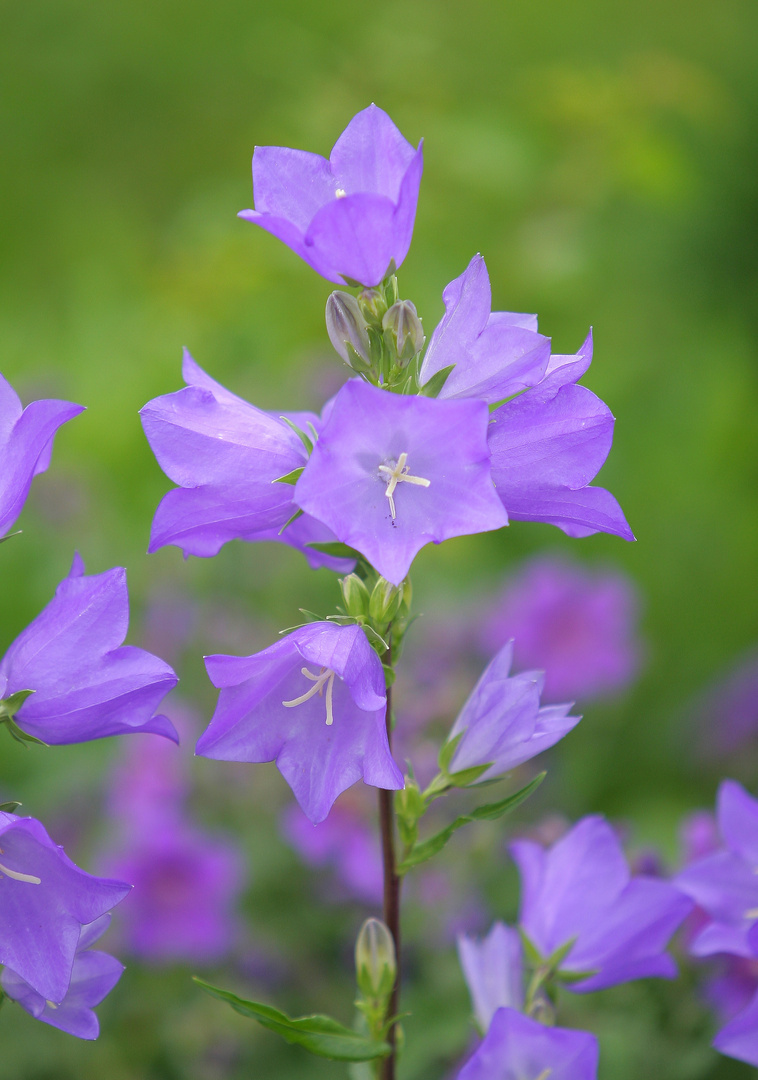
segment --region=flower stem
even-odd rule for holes
[[[379,789],[379,807],[384,879],[383,920],[393,936],[396,951],[397,975],[387,1009],[387,1018],[397,1017],[398,1011],[401,970],[400,907],[400,879],[396,873],[394,791]],[[393,1023],[386,1038],[392,1048],[390,1055],[381,1061],[381,1080],[395,1080],[396,1044],[396,1027]],[[391,747],[392,689],[387,688],[386,720],[387,736]],[[384,657],[384,662],[391,666],[391,645]]]

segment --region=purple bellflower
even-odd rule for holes
[[[758,993],[756,993],[746,1007],[727,1023],[717,1034],[712,1044],[716,1050],[725,1055],[746,1062],[751,1065],[758,1066]]]
[[[508,642],[490,662],[456,720],[450,733],[450,739],[461,736],[448,769],[451,774],[486,764],[491,765],[478,779],[484,781],[500,776],[555,744],[579,723],[580,717],[568,715],[571,704],[539,707],[543,678],[542,672],[526,672],[513,676],[509,675],[513,657],[513,642]]]
[[[723,847],[690,864],[676,876],[675,885],[694,901],[707,917],[706,924],[690,943],[690,950],[696,957],[724,953],[745,957],[758,957],[758,830],[758,803],[736,781],[726,780],[720,785],[717,802],[717,823]]]
[[[336,797],[362,777],[367,784],[387,789],[402,789],[404,779],[390,752],[385,723],[386,695],[382,665],[360,626],[339,626],[327,621],[303,626],[261,652],[248,657],[218,655],[205,658],[210,681],[222,691],[211,723],[198,742],[196,753],[214,759],[256,762],[276,761],[277,767],[289,784],[307,817],[316,825],[326,817]]]
[[[255,147],[252,165],[255,209],[242,211],[239,216],[258,225],[280,239],[318,273],[335,283],[354,282],[371,287],[381,283],[392,263],[399,268],[410,248],[423,163],[421,143],[415,151],[384,111],[373,104],[355,116],[335,144],[328,160],[317,154],[283,147]]]
[[[34,401],[23,410],[20,400],[7,380],[0,373],[0,537],[4,536],[20,514],[34,477],[48,469],[55,435],[61,425],[81,413],[84,407],[66,401],[51,399]]]
[[[135,732],[151,732],[179,741],[174,727],[165,716],[153,715],[160,702],[178,681],[172,669],[159,658],[139,648],[122,645],[128,626],[128,599],[125,570],[117,567],[99,575],[85,576],[82,560],[76,555],[69,576],[60,583],[51,602],[11,645],[0,663],[0,703],[21,691],[34,691],[13,714],[14,723],[25,733],[48,744],[68,744]]]
[[[523,886],[520,922],[523,930],[540,954],[547,958],[574,940],[559,970],[588,974],[588,978],[568,985],[569,990],[582,993],[649,976],[675,977],[676,964],[664,950],[669,940],[691,909],[693,903],[671,884],[662,880],[641,876],[631,877],[619,840],[610,825],[599,815],[582,819],[548,851],[532,841],[516,841],[509,847],[521,873]]]
[[[460,963],[471,995],[476,1020],[481,1032],[486,1033],[497,1010],[503,1007],[521,1010],[524,1002],[522,945],[518,931],[498,921],[493,926],[487,936],[481,940],[465,935],[460,935],[457,942]]]
[[[336,537],[321,523],[302,517],[281,529],[299,508],[292,501],[293,486],[276,480],[304,466],[308,457],[301,439],[281,417],[264,412],[230,392],[206,374],[185,349],[182,368],[186,388],[152,400],[140,410],[144,431],[161,469],[179,486],[168,492],[159,505],[153,521],[149,549],[151,553],[171,543],[181,548],[186,556],[212,557],[228,542],[237,538],[248,541],[277,540],[306,552],[312,566],[327,565],[342,571],[351,569],[344,561],[337,563],[304,546],[311,542],[332,542]],[[315,428],[321,423],[315,414],[294,414],[293,421],[306,430],[309,423]]]
[[[462,275],[449,284],[443,292],[446,313],[434,331],[426,351],[420,373],[420,383],[425,384],[439,371],[455,364],[439,394],[440,398],[480,398],[491,404],[497,403],[539,382],[544,375],[550,359],[550,339],[537,332],[537,316],[503,312],[491,312],[491,289],[485,262],[481,255],[476,255]]]
[[[492,456],[492,477],[510,519],[546,522],[557,526],[570,536],[583,537],[599,532],[611,533],[629,540],[635,539],[612,493],[589,484],[605,461],[611,447],[614,419],[606,405],[589,390],[574,383],[588,369],[592,355],[591,333],[575,356],[553,355],[540,384],[500,406],[492,415],[489,438]]]
[[[40,822],[34,819],[0,811],[0,961],[46,1001],[60,1006],[68,993],[82,928],[94,922],[121,901],[132,887],[120,881],[96,877],[79,869],[51,839]]]
[[[586,1032],[546,1026],[511,1008],[500,1008],[494,1015],[485,1039],[458,1075],[458,1080],[548,1080],[596,1080],[599,1051],[595,1036]]]
[[[545,671],[544,696],[550,701],[590,699],[624,690],[638,672],[641,651],[637,635],[637,598],[632,581],[619,572],[594,572],[559,558],[539,557],[528,562],[489,608],[480,635],[483,645],[490,651],[513,637],[515,661],[519,667],[538,668]]]
[[[487,443],[488,409],[484,401],[445,401],[391,393],[357,380],[350,380],[338,393],[306,466],[295,487],[295,501],[304,511],[327,525],[341,541],[362,553],[385,578],[397,586],[403,581],[418,550],[429,542],[496,529],[507,524],[507,517],[492,485]]]
[[[107,930],[111,915],[106,914],[81,929],[68,990],[59,1005],[48,1001],[8,967],[4,968],[0,980],[3,991],[36,1019],[82,1039],[94,1040],[99,1036],[99,1024],[93,1008],[102,1001],[118,982],[124,969],[122,964],[113,956],[90,947]]]

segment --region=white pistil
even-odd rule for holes
[[[332,669],[322,667],[318,674],[314,674],[306,667],[302,667],[301,672],[305,677],[313,682],[313,686],[301,696],[289,701],[283,701],[282,705],[286,707],[295,707],[307,701],[317,693],[324,697],[324,687],[326,687],[325,699],[326,711],[326,724],[330,727],[333,723],[333,692],[335,673]]]
[[[345,189],[339,188],[337,188],[335,192],[335,197],[338,198],[343,198],[347,195]]]
[[[10,879],[33,884],[40,884],[42,880],[38,877],[22,873],[8,868],[2,864],[0,864],[0,875],[4,874]]]
[[[384,465],[379,465],[379,471],[387,476],[387,486],[385,494],[389,501],[391,515],[394,521],[396,514],[396,509],[394,499],[394,492],[399,482],[405,482],[419,486],[430,487],[431,480],[409,474],[409,467],[407,463],[408,453],[403,451],[394,466]]]

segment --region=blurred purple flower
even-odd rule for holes
[[[255,147],[253,161],[254,210],[244,210],[238,215],[278,237],[317,272],[332,282],[354,281],[366,286],[375,286],[385,277],[392,262],[396,268],[402,264],[411,242],[423,162],[421,144],[415,151],[383,110],[372,104],[353,118],[332,149],[329,160],[313,153],[275,146]]]
[[[397,585],[403,581],[417,552],[428,542],[500,528],[508,521],[492,485],[487,444],[488,410],[484,401],[446,401],[394,394],[353,379],[339,391],[306,466],[295,487],[294,501],[307,513],[326,524],[340,540],[361,552],[386,579]]]
[[[196,753],[213,759],[257,762],[276,761],[277,767],[290,785],[304,812],[315,825],[325,818],[338,795],[361,778],[369,785],[390,789],[403,788],[403,776],[390,754],[385,725],[386,696],[382,664],[359,626],[320,622],[301,627],[261,652],[245,658],[220,655],[205,657],[210,681],[221,690],[213,718],[197,745]]]
[[[488,935],[480,940],[464,935],[458,937],[458,956],[471,996],[476,1019],[481,1032],[486,1034],[496,1010],[503,1007],[521,1010],[524,1002],[522,945],[518,931],[498,921],[492,927]]]
[[[8,967],[3,969],[0,980],[3,991],[36,1019],[82,1039],[94,1040],[99,1036],[99,1024],[93,1008],[103,1000],[119,980],[124,969],[120,962],[109,954],[89,948],[105,933],[110,921],[110,914],[105,914],[89,925],[82,926],[74,960],[69,988],[61,1002],[57,1004],[48,1001]]]
[[[588,486],[605,461],[611,447],[614,419],[606,405],[589,390],[574,383],[589,367],[592,354],[591,333],[576,356],[552,355],[545,376],[538,385],[499,407],[492,415],[489,438],[492,455],[492,476],[499,496],[511,520],[539,521],[553,524],[572,537],[584,537],[600,531],[617,535],[629,540],[635,539],[617,501],[606,489]]]
[[[449,738],[461,737],[447,770],[452,774],[489,763],[491,767],[476,779],[482,782],[498,777],[552,746],[577,725],[581,717],[569,716],[570,704],[539,707],[543,677],[541,672],[527,672],[509,676],[513,655],[513,642],[508,642],[491,660],[453,725]]]
[[[547,1027],[511,1008],[500,1008],[494,1015],[485,1039],[458,1075],[458,1080],[545,1080],[554,1080],[597,1080],[598,1046],[595,1036],[589,1033],[554,1027]]]
[[[758,652],[753,650],[739,661],[732,671],[714,685],[701,699],[695,708],[695,719],[700,730],[703,754],[710,758],[714,755],[727,756],[740,750],[758,736]]]
[[[0,538],[12,526],[22,509],[34,477],[47,470],[50,462],[55,434],[61,425],[81,413],[84,407],[66,401],[51,399],[34,401],[23,409],[19,398],[7,380],[0,373]]]
[[[757,992],[748,1005],[729,1022],[716,1036],[712,1045],[721,1053],[754,1066],[758,1066],[758,994]]]
[[[115,568],[99,575],[85,576],[82,560],[76,555],[68,577],[60,583],[52,600],[11,645],[0,664],[0,702],[23,690],[34,691],[14,713],[15,722],[22,731],[49,744],[68,744],[135,732],[152,732],[177,741],[175,729],[165,716],[153,715],[160,702],[178,681],[172,669],[159,658],[139,648],[122,645],[128,626],[128,598],[125,569]]]
[[[40,822],[34,819],[0,811],[0,961],[47,1001],[60,1006],[68,992],[82,927],[94,922],[121,901],[132,887],[120,881],[96,877],[79,869],[51,839]]]
[[[520,925],[541,955],[548,957],[575,939],[559,970],[588,973],[588,978],[568,985],[569,990],[582,993],[649,976],[674,977],[677,971],[673,960],[664,951],[670,938],[692,908],[691,902],[669,882],[641,876],[632,879],[617,835],[600,815],[582,819],[548,851],[525,839],[509,846],[523,879]]]
[[[485,262],[481,255],[475,255],[462,275],[449,284],[443,292],[446,314],[433,332],[418,376],[423,385],[444,368],[455,365],[438,396],[442,398],[480,398],[491,404],[497,403],[541,381],[550,359],[550,340],[537,332],[537,316],[491,311],[491,288]]]
[[[635,678],[639,667],[641,650],[637,632],[637,596],[632,580],[614,571],[594,572],[559,558],[538,557],[529,561],[509,582],[484,619],[481,634],[482,645],[489,653],[513,637],[515,661],[519,667],[537,668],[545,672],[544,696],[547,700],[590,699],[621,691]]]
[[[281,818],[282,831],[289,842],[307,864],[316,868],[331,868],[344,892],[349,897],[367,904],[380,904],[383,893],[383,870],[379,839],[355,807],[343,805],[341,801],[333,807],[327,819],[314,826],[298,807],[292,804],[286,807]]]

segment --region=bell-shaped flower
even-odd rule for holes
[[[100,938],[109,925],[111,915],[105,914],[92,923],[81,928],[69,987],[62,1001],[58,1005],[48,1000],[8,967],[4,968],[0,980],[3,991],[33,1017],[76,1037],[90,1040],[97,1039],[99,1032],[99,1022],[93,1010],[102,1001],[118,982],[124,969],[117,959],[106,953],[91,949],[91,945]]]
[[[221,690],[213,718],[197,745],[197,754],[214,759],[254,762],[276,761],[277,767],[289,784],[306,815],[316,824],[325,818],[338,795],[361,778],[371,786],[398,790],[404,786],[403,775],[391,756],[386,729],[386,695],[382,665],[360,626],[320,622],[301,627],[261,652],[248,657],[218,655],[206,657],[206,667],[212,683]]]
[[[459,1080],[548,1080],[596,1080],[599,1053],[597,1040],[594,1035],[586,1032],[546,1026],[511,1008],[501,1008],[495,1013],[485,1038],[472,1057],[458,1074]]]
[[[438,372],[453,366],[439,393],[440,398],[480,398],[491,404],[499,402],[539,382],[544,375],[550,359],[550,339],[537,333],[537,316],[505,312],[491,312],[491,289],[485,262],[481,255],[476,255],[463,273],[445,288],[443,295],[446,313],[432,335],[420,371],[420,383],[425,384]]]
[[[0,961],[48,1002],[60,1006],[69,990],[82,928],[94,922],[120,902],[132,887],[122,882],[93,876],[78,868],[50,838],[42,824],[34,819],[0,811]]]
[[[517,931],[498,921],[493,926],[487,936],[481,940],[467,935],[459,935],[457,943],[459,959],[472,1000],[476,1020],[481,1032],[486,1033],[497,1010],[504,1007],[518,1010],[522,1009],[524,1000],[522,944]]]
[[[258,409],[229,391],[206,374],[185,349],[182,368],[186,388],[152,400],[140,411],[144,430],[161,469],[179,486],[168,492],[159,505],[153,521],[149,552],[170,544],[180,547],[186,556],[212,557],[231,539],[279,541],[306,552],[312,566],[326,565],[344,571],[346,566],[305,547],[306,543],[334,541],[334,535],[321,523],[302,519],[286,524],[299,510],[292,500],[293,485],[277,480],[305,466],[308,454],[301,439],[283,418]],[[307,432],[309,423],[315,431],[321,420],[314,414],[293,414],[291,419]]]
[[[675,977],[676,964],[664,951],[669,939],[692,908],[692,903],[669,882],[640,875],[632,878],[619,840],[610,825],[599,815],[582,819],[548,851],[534,842],[523,840],[512,843],[509,849],[519,868],[523,885],[520,925],[536,949],[546,959],[566,947],[568,952],[560,959],[559,972],[587,973],[588,978],[569,983],[569,990],[587,992],[648,976]]]
[[[758,810],[758,801],[753,798],[736,781],[726,780],[720,785],[717,801],[717,822],[722,846],[716,851],[696,860],[679,873],[675,880],[675,885],[694,901],[709,919],[690,944],[690,951],[697,956],[725,953],[746,957],[758,956]]]
[[[294,501],[308,514],[327,525],[341,541],[363,554],[382,576],[397,586],[403,581],[417,552],[427,543],[495,529],[507,524],[507,517],[492,485],[487,438],[489,412],[484,400],[448,401],[392,393],[354,379],[345,384],[336,396],[313,451],[295,487]]]
[[[395,269],[403,262],[411,242],[423,162],[421,144],[415,151],[385,112],[373,104],[355,116],[335,144],[328,160],[317,154],[283,147],[265,146],[255,148],[252,165],[255,209],[241,211],[239,216],[258,225],[280,239],[318,273],[335,283],[354,282],[373,287],[381,282],[394,262]]]
[[[4,536],[21,512],[34,476],[46,471],[49,466],[55,434],[60,426],[83,411],[83,406],[60,400],[52,399],[33,401],[24,410],[16,393],[6,379],[0,373],[0,537]]]
[[[489,764],[489,768],[476,779],[484,781],[500,776],[552,746],[577,725],[581,717],[568,715],[571,704],[540,707],[540,696],[544,680],[544,673],[532,671],[510,676],[513,653],[513,642],[508,642],[492,659],[463,707],[450,732],[450,739],[460,738],[447,771],[452,774]]]
[[[716,1050],[725,1055],[758,1067],[758,993],[756,993],[747,1005],[718,1032],[712,1044]]]
[[[617,502],[611,492],[589,484],[604,463],[611,448],[614,418],[605,404],[590,391],[574,382],[587,370],[592,354],[591,333],[576,356],[552,356],[541,383],[502,405],[493,413],[489,437],[492,456],[492,475],[499,496],[512,520],[540,521],[555,525],[572,537],[583,537],[598,532],[610,533],[631,540],[635,539]]]
[[[127,632],[129,612],[125,570],[117,567],[99,575],[85,576],[83,563],[77,554],[68,577],[60,583],[52,600],[11,645],[0,663],[0,717],[24,733],[47,744],[68,744],[135,732],[153,732],[178,741],[174,727],[165,716],[153,715],[160,702],[178,681],[172,669],[159,658],[140,648],[122,645]],[[24,691],[33,691],[19,706],[15,706]]]

